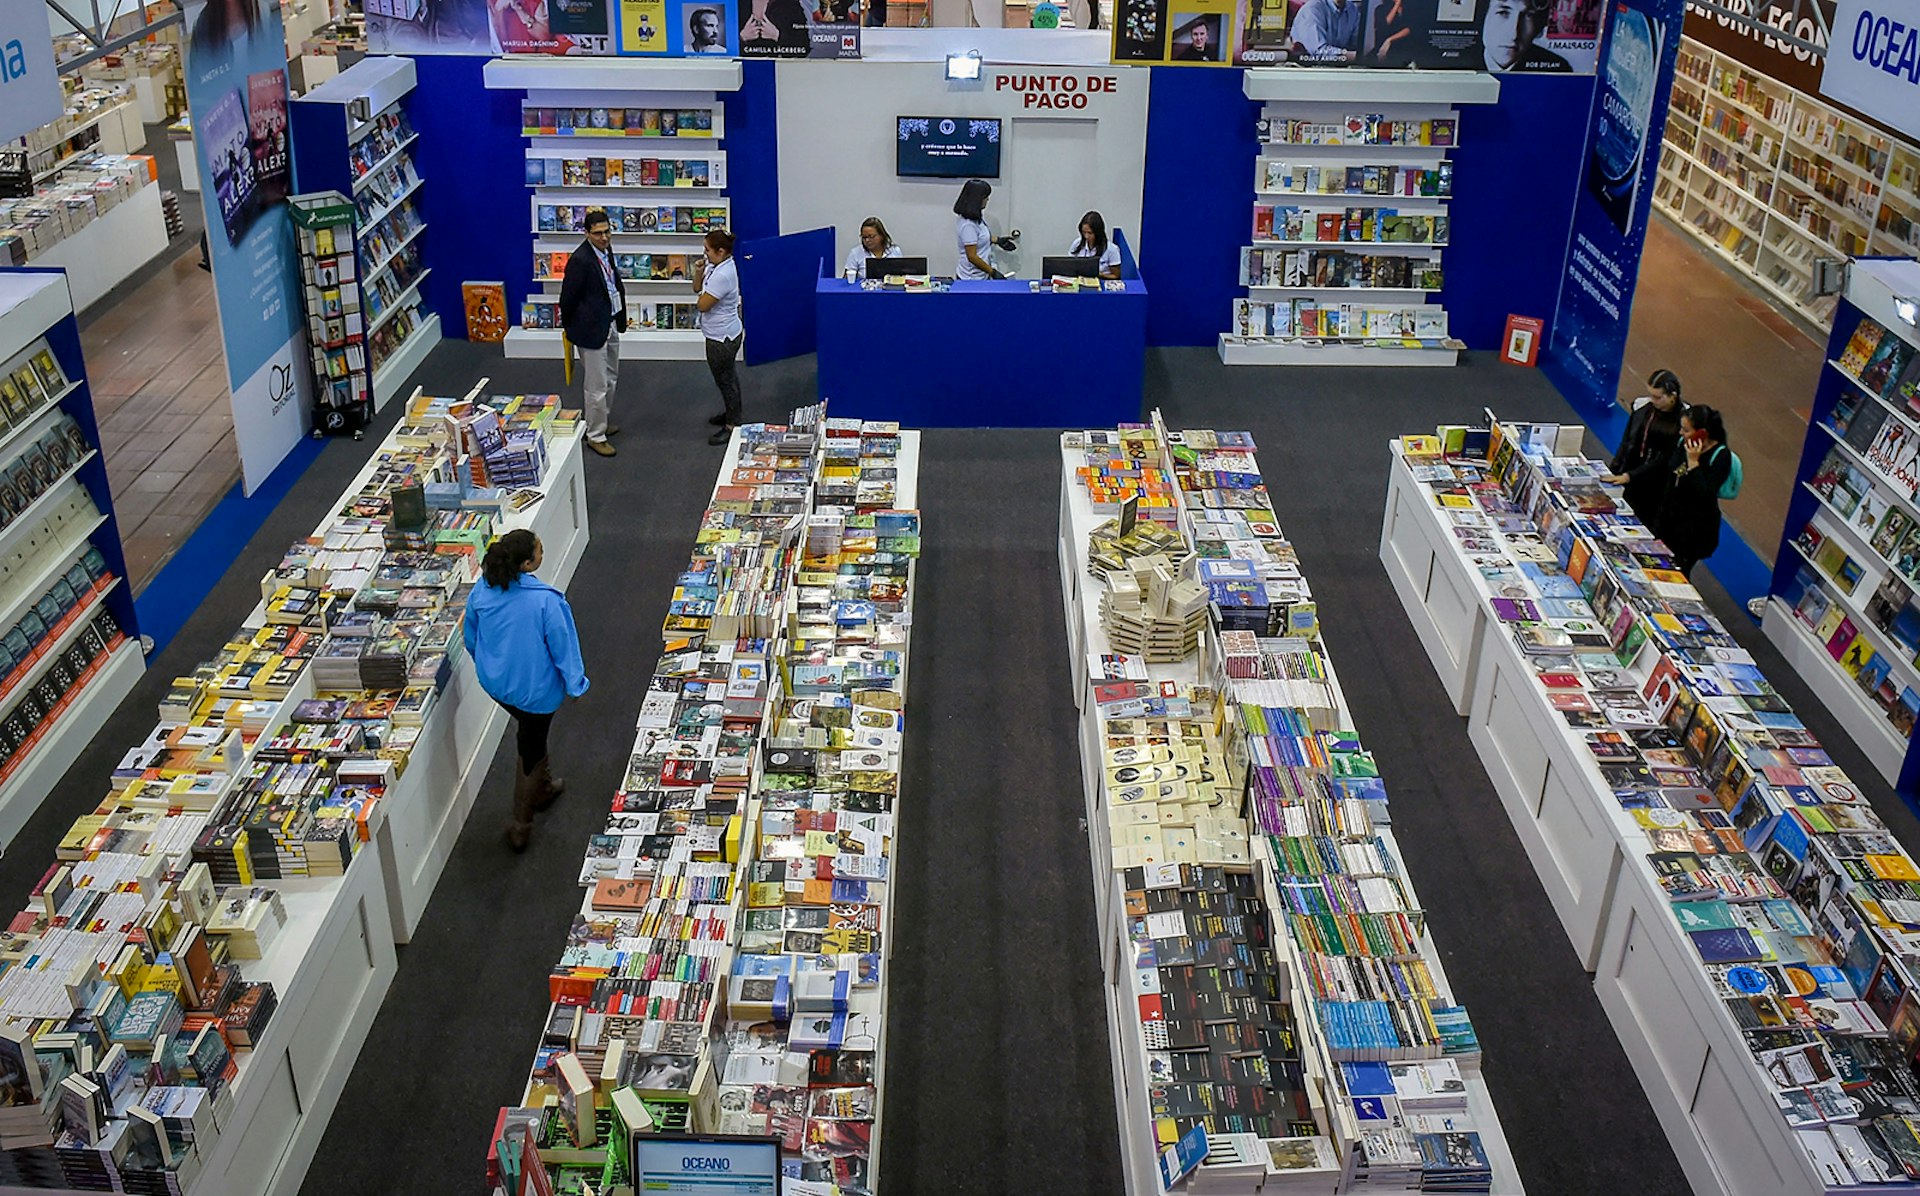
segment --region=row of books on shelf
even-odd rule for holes
[[[528,136],[713,136],[714,108],[571,107],[524,104],[522,108],[522,133]]]
[[[1248,300],[1235,300],[1233,335],[1243,340],[1271,337],[1306,337],[1332,339],[1412,339],[1442,341],[1448,338],[1446,311],[1438,304],[1397,305],[1354,303],[1332,303],[1317,299],[1297,299],[1270,303]]]
[[[1339,288],[1440,290],[1445,279],[1438,255],[1377,254],[1343,249],[1281,249],[1250,247],[1242,249],[1240,281],[1243,285],[1326,289]]]
[[[376,370],[402,349],[427,322],[427,317],[421,300],[417,296],[401,305],[398,312],[375,330],[368,343],[371,365]]]
[[[1363,165],[1342,165],[1263,160],[1261,164],[1261,189],[1270,192],[1335,195],[1373,195],[1433,198],[1451,197],[1453,169],[1451,162],[1444,161],[1434,167],[1387,164]]]
[[[526,161],[526,184],[537,187],[722,187],[726,185],[724,159],[668,159],[633,157],[528,157]]]
[[[698,253],[617,253],[609,254],[617,277],[633,281],[670,281],[691,279],[690,263],[700,258]],[[571,256],[571,251],[542,251],[535,253],[533,261],[534,280],[538,282],[560,282],[564,280],[567,261]]]
[[[376,274],[364,289],[364,299],[367,320],[378,322],[392,305],[402,300],[425,273],[421,265],[421,257],[416,249],[410,247],[394,259],[387,268]]]
[[[1446,244],[1451,224],[1446,215],[1406,214],[1390,208],[1351,207],[1335,211],[1255,203],[1252,239],[1263,240],[1420,244]]]
[[[372,126],[361,138],[350,145],[348,153],[349,165],[356,183],[413,137],[413,131],[405,113],[396,107],[382,112],[374,117]]]
[[[161,705],[161,722],[114,770],[109,793],[60,840],[58,859],[4,937],[12,967],[0,975],[1,1049],[12,1077],[0,1116],[0,1169],[35,1185],[179,1191],[235,1126],[230,1084],[266,1031],[277,1001],[271,985],[246,981],[240,963],[270,955],[289,915],[276,890],[256,882],[343,874],[369,837],[371,819],[416,744],[459,647],[462,600],[499,508],[457,480],[455,451],[474,405],[420,397],[362,485],[262,581],[266,625],[237,633],[215,657],[173,683]],[[502,422],[541,430],[571,426],[549,397],[499,401]],[[76,642],[96,670],[121,640],[110,615],[101,610]],[[442,528],[425,518],[428,485],[457,507],[467,494],[482,503]],[[419,528],[399,525],[418,504]],[[80,658],[54,665],[75,671]]]
[[[360,221],[363,225],[371,222],[386,209],[402,199],[420,183],[421,179],[410,157],[403,155],[383,167],[366,182],[365,190],[357,190],[354,202]]]
[[[693,302],[646,302],[629,298],[627,302],[628,318],[628,331],[699,330],[698,305]],[[521,327],[528,329],[561,329],[558,299],[535,297],[523,302]]]
[[[23,425],[66,392],[70,384],[45,338],[40,338],[0,367],[0,422],[0,431]]]
[[[1645,862],[1670,899],[1672,915],[1773,1094],[1786,1128],[1815,1165],[1839,1185],[1920,1176],[1906,1118],[1920,1111],[1913,1052],[1920,1043],[1920,1011],[1906,963],[1920,928],[1920,874],[1865,799],[1672,564],[1666,548],[1618,502],[1619,491],[1601,481],[1607,467],[1580,457],[1559,426],[1500,422],[1488,428],[1445,427],[1432,436],[1402,437],[1402,452],[1488,588],[1496,624],[1533,663],[1542,698],[1584,743],[1612,797],[1645,835]]]
[[[76,421],[63,412],[37,439],[14,451],[4,466],[0,466],[0,529],[9,526],[93,450]]]
[[[1456,142],[1457,118],[1394,119],[1375,113],[1354,113],[1335,121],[1261,117],[1256,120],[1256,138],[1265,144],[1293,145],[1412,146],[1452,147]]]
[[[532,1144],[509,1164],[559,1183],[606,1180],[622,1169],[628,1134],[684,1129],[778,1137],[788,1150],[788,1176],[867,1192],[879,1063],[879,975],[903,714],[903,675],[911,561],[918,550],[918,514],[890,507],[898,488],[898,425],[824,418],[820,407],[799,410],[786,425],[746,425],[718,484],[687,568],[677,580],[625,773],[602,832],[589,840],[579,879],[587,897],[548,983],[552,1007],[521,1107],[501,1112],[488,1179],[499,1183],[513,1125],[533,1126]]]
[[[1295,553],[1276,523],[1250,435],[1197,429],[1167,433],[1157,427],[1068,435],[1068,447],[1086,447],[1088,484],[1155,469],[1142,483],[1171,478],[1181,515],[1179,530],[1149,532],[1144,521],[1113,537],[1096,531],[1089,566],[1114,556],[1194,575],[1208,599],[1211,670],[1194,686],[1159,684],[1137,656],[1110,653],[1091,658],[1090,671],[1102,733],[1112,866],[1121,871],[1138,1015],[1147,1055],[1153,1142],[1164,1148],[1199,1128],[1208,1144],[1248,1132],[1268,1141],[1282,1190],[1330,1190],[1347,1167],[1373,1185],[1488,1191],[1492,1172],[1478,1126],[1466,1112],[1467,1077],[1480,1051],[1469,1019],[1450,999],[1425,961],[1424,919],[1384,838],[1388,795],[1371,757],[1351,731],[1318,634],[1317,609]],[[1109,561],[1095,573],[1110,584],[1122,575]]]
[[[1859,591],[1861,564],[1846,555],[1845,550],[1810,523],[1796,539],[1796,549],[1807,558],[1781,595],[1794,614],[1902,738],[1910,736],[1920,709],[1920,690],[1891,675],[1896,656],[1878,648],[1841,599],[1837,601],[1822,582],[1822,576],[1849,597]],[[1920,649],[1920,608],[1913,607],[1914,588],[1896,574],[1888,573],[1865,599],[1865,619],[1899,649],[1897,660],[1909,667]]]
[[[638,233],[703,232],[726,229],[728,213],[724,207],[604,205],[574,205],[539,203],[535,205],[536,232],[584,232],[587,214],[594,211],[604,211],[612,230],[617,233]]]
[[[367,255],[367,266],[376,271],[389,261],[401,247],[408,244],[426,224],[410,199],[359,234],[360,249]],[[349,267],[341,265],[343,271]]]

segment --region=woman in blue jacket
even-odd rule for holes
[[[546,809],[564,791],[564,782],[552,777],[548,755],[548,733],[553,716],[566,698],[582,696],[588,688],[574,622],[565,596],[533,575],[543,562],[542,544],[530,530],[513,530],[497,538],[483,557],[481,582],[470,592],[462,634],[483,689],[515,719],[517,768],[512,820],[506,837],[514,852],[524,851],[530,840],[533,813]]]

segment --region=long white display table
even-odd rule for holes
[[[1807,1196],[1828,1191],[1775,1106],[1772,1092],[1673,913],[1647,858],[1646,832],[1615,799],[1583,741],[1552,707],[1516,642],[1493,621],[1490,595],[1425,487],[1416,481],[1396,441],[1383,524],[1381,559],[1449,693],[1466,678],[1468,733],[1568,936],[1594,979],[1595,991],[1696,1193],[1729,1196]],[[1874,1184],[1874,1192],[1920,1192],[1920,1185]]]
[[[1075,475],[1085,450],[1062,446],[1059,560],[1075,702],[1080,714],[1079,735],[1098,942],[1105,984],[1110,1048],[1123,1170],[1129,1196],[1157,1196],[1163,1192],[1157,1156],[1143,1131],[1151,1126],[1146,1050],[1131,981],[1133,945],[1129,935],[1121,875],[1113,869],[1101,714],[1095,702],[1088,668],[1091,655],[1111,651],[1099,617],[1100,584],[1088,574],[1088,534],[1108,517],[1095,513],[1085,487]],[[1461,1064],[1468,1091],[1468,1108],[1491,1166],[1495,1196],[1521,1196],[1524,1189],[1485,1080],[1476,1064]],[[1303,1021],[1300,1030],[1310,1083],[1332,1087],[1332,1064],[1322,1053],[1319,1035]],[[1146,666],[1152,681],[1191,685],[1199,679],[1199,664],[1193,657],[1177,664]],[[1436,946],[1423,930],[1418,951],[1441,992],[1452,991]],[[1354,725],[1329,659],[1327,680],[1336,698],[1340,725]],[[1390,829],[1380,826],[1378,834],[1397,865],[1403,857]],[[1346,1191],[1352,1186],[1351,1160],[1343,1160],[1348,1172],[1327,1192]],[[1273,889],[1262,853],[1254,854],[1267,891]],[[1276,926],[1276,948],[1290,954],[1289,935]],[[1400,868],[1409,901],[1418,907],[1411,878]]]

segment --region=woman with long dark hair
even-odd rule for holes
[[[547,736],[555,713],[566,699],[582,696],[588,689],[574,620],[564,595],[534,576],[543,559],[543,546],[533,532],[522,529],[504,533],[488,549],[482,562],[482,581],[471,590],[463,625],[463,641],[483,689],[514,718],[516,730],[516,781],[507,841],[515,852],[524,851],[530,839],[533,814],[547,808],[564,790],[564,782],[551,775]]]
[[[708,421],[719,426],[708,442],[716,446],[729,442],[731,430],[742,422],[742,405],[737,363],[744,332],[740,316],[741,300],[738,276],[732,254],[734,238],[730,232],[718,229],[705,234],[703,255],[696,260],[693,283],[697,296],[700,327],[705,337],[707,362],[723,402],[723,412]]]
[[[1119,279],[1121,264],[1118,246],[1109,240],[1103,216],[1098,211],[1090,210],[1083,215],[1079,228],[1079,236],[1069,248],[1069,255],[1077,257],[1093,257],[1098,260],[1097,273],[1102,279]]]
[[[1673,480],[1661,506],[1659,519],[1653,529],[1670,550],[1676,569],[1687,575],[1695,564],[1711,556],[1718,546],[1721,529],[1720,492],[1732,473],[1734,457],[1727,445],[1723,419],[1718,411],[1706,405],[1692,405],[1680,417],[1680,443],[1668,459]]]
[[[1681,381],[1671,370],[1658,369],[1648,378],[1649,394],[1636,400],[1625,432],[1609,466],[1608,482],[1623,485],[1626,501],[1643,522],[1651,523],[1658,516],[1672,473],[1671,457],[1679,441],[1681,415],[1684,410]]]
[[[984,209],[992,190],[990,184],[978,178],[965,182],[954,205],[957,255],[955,274],[956,279],[983,279],[1004,277],[991,263],[992,238],[984,219]]]

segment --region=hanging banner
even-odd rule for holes
[[[744,58],[804,58],[827,59],[860,57],[860,30],[863,0],[739,0],[737,34],[739,55]]]
[[[55,68],[45,0],[0,0],[0,143],[9,142],[60,118],[65,110],[64,94]]]
[[[1587,156],[1583,185],[1576,202],[1569,255],[1543,368],[1574,406],[1611,407],[1615,400],[1652,195],[1684,13],[1681,0],[1614,0],[1586,142]]]
[[[1853,108],[1912,139],[1920,140],[1920,9],[1909,0],[1838,0],[1820,87],[1822,95]]]
[[[1822,60],[1811,50],[1791,44],[1767,32],[1689,0],[1683,34],[1735,60],[1755,69],[1758,73],[1809,95],[1818,93]],[[1746,7],[1757,24],[1823,47],[1827,44],[1825,29],[1834,27],[1834,0],[1750,0]]]
[[[194,129],[211,264],[245,492],[252,493],[307,430],[307,372],[295,366],[305,353],[294,229],[286,208],[289,174],[284,36],[278,6],[250,0],[189,4],[185,14],[189,29],[185,67],[188,104]]]
[[[1178,65],[1301,65],[1475,70],[1533,73],[1594,73],[1606,0],[1117,0],[1111,55],[1114,62]]]
[[[615,53],[615,39],[610,14],[614,0],[365,0],[366,32],[371,54],[466,54],[491,56],[506,53],[569,55],[609,55]]]

